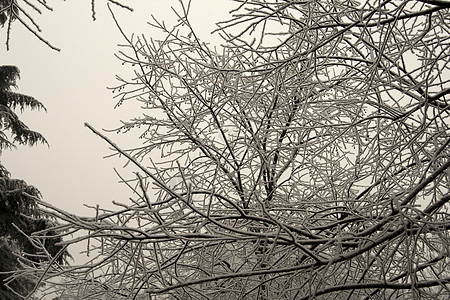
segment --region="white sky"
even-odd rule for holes
[[[115,26],[103,0],[97,0],[97,20],[92,22],[89,0],[64,1],[54,0],[48,2],[55,10],[35,18],[41,26],[43,36],[62,51],[57,53],[39,41],[19,24],[14,24],[10,44],[10,51],[6,51],[6,46],[0,47],[0,65],[15,65],[21,70],[21,78],[18,82],[18,92],[32,96],[41,101],[47,108],[48,112],[33,111],[24,113],[21,118],[30,128],[43,134],[50,143],[50,149],[42,145],[35,147],[22,146],[12,151],[4,151],[0,159],[11,173],[13,178],[24,179],[27,183],[35,186],[42,192],[44,200],[71,212],[92,215],[91,211],[83,208],[83,204],[106,206],[113,200],[124,202],[132,195],[128,188],[117,183],[119,179],[113,171],[114,166],[120,171],[125,161],[101,158],[110,153],[106,144],[83,125],[86,121],[97,129],[117,127],[120,119],[125,120],[136,115],[136,108],[127,103],[114,111],[115,101],[111,92],[106,87],[116,85],[115,74],[121,74],[127,71],[114,56],[118,44],[124,44],[123,39]],[[177,0],[146,1],[138,0],[122,1],[133,7],[135,11],[131,12],[112,6],[126,33],[143,33],[151,37],[151,27],[145,24],[153,13],[158,19],[173,20],[174,15],[170,6],[180,7]],[[206,39],[212,39],[209,33],[214,27],[214,23],[227,17],[226,13],[236,5],[227,0],[192,0],[191,21],[199,35]],[[120,145],[131,144],[138,145],[139,140],[129,140],[130,136],[124,135],[108,134]],[[6,42],[6,29],[0,29],[2,43]],[[132,177],[129,171],[122,171],[124,177]]]

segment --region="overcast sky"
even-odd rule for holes
[[[140,113],[131,105],[124,105],[114,111],[115,101],[111,92],[106,88],[116,85],[115,75],[126,72],[121,64],[114,56],[119,44],[123,44],[124,40],[117,29],[103,1],[97,0],[97,21],[92,21],[89,0],[67,1],[48,1],[54,9],[53,13],[46,12],[36,19],[41,26],[43,36],[62,51],[55,52],[39,41],[19,24],[14,24],[8,52],[5,46],[0,48],[0,65],[15,65],[21,70],[21,78],[18,82],[18,92],[32,96],[44,103],[49,112],[27,111],[20,117],[29,127],[43,134],[50,143],[50,149],[42,145],[35,147],[20,147],[13,151],[4,151],[1,159],[14,178],[25,179],[27,183],[35,186],[42,192],[44,200],[69,211],[86,215],[90,211],[83,208],[83,204],[108,206],[112,199],[124,203],[131,194],[127,187],[118,183],[118,179],[113,170],[114,166],[120,171],[125,161],[102,158],[109,153],[107,145],[84,126],[84,121],[89,123],[98,129],[106,128],[110,129],[120,125],[119,119],[126,120]],[[180,7],[177,0],[151,1],[128,0],[122,2],[130,4],[136,11],[132,12],[112,6],[124,30],[128,33],[142,33],[152,37],[151,28],[146,23],[152,14],[160,19],[173,20],[171,6]],[[193,0],[190,19],[200,36],[206,39],[213,39],[209,33],[214,27],[215,22],[225,19],[233,4],[227,0]],[[138,145],[139,141],[126,136],[108,134],[120,145]],[[5,28],[0,30],[2,44],[6,39]],[[130,171],[123,170],[124,175],[130,177]]]

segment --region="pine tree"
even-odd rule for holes
[[[11,91],[11,87],[17,87],[16,80],[20,76],[19,69],[14,66],[1,66],[0,71],[0,148],[15,148],[14,142],[21,144],[27,144],[32,146],[40,142],[48,144],[45,138],[39,133],[31,130],[22,122],[14,111],[14,109],[19,108],[22,113],[25,108],[38,109],[42,109],[46,110],[43,104],[32,97]],[[9,141],[5,134],[5,130],[10,131],[13,141]]]
[[[35,198],[40,198],[41,194],[36,188],[19,179],[12,179],[9,173],[0,161],[0,299],[21,299],[18,295],[11,292],[10,288],[22,295],[27,295],[35,287],[35,279],[23,277],[19,280],[8,280],[10,272],[16,270],[21,267],[17,257],[27,258],[30,262],[38,263],[40,259],[38,251],[32,244],[26,236],[38,231],[44,230],[53,225],[51,220],[40,214],[36,206]],[[19,69],[14,66],[0,66],[0,151],[7,148],[11,149],[16,148],[16,144],[33,146],[40,142],[48,145],[47,141],[41,134],[30,129],[19,118],[14,110],[18,108],[22,113],[25,108],[46,110],[44,105],[33,97],[14,92],[11,88],[16,87],[16,81],[19,77]],[[52,255],[56,255],[61,247],[56,245],[59,239],[49,239],[46,250]],[[62,257],[58,259],[62,261]]]

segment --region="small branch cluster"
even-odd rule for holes
[[[53,8],[44,0],[0,0],[0,24],[3,28],[6,23],[6,47],[9,51],[10,40],[12,32],[11,31],[13,23],[19,23],[37,38],[53,50],[60,51],[60,49],[55,46],[45,38],[39,25],[36,19],[35,14],[42,15],[43,11],[53,12]],[[131,7],[119,1],[113,0],[105,0],[109,4],[110,3],[127,10],[134,11]],[[92,17],[95,21],[95,0],[91,0],[91,5]]]

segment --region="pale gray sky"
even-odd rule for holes
[[[0,49],[0,65],[16,65],[21,70],[21,78],[18,82],[18,92],[32,96],[44,103],[49,112],[27,111],[20,117],[29,127],[42,133],[50,143],[49,150],[46,146],[28,147],[22,146],[13,151],[4,151],[1,160],[11,173],[13,178],[20,178],[37,187],[42,193],[45,200],[59,207],[75,213],[88,214],[89,210],[83,208],[83,204],[107,206],[113,200],[124,202],[131,194],[127,187],[117,183],[118,179],[113,170],[114,166],[120,170],[125,162],[114,159],[101,159],[110,152],[105,144],[82,124],[86,121],[98,129],[116,127],[121,119],[125,120],[136,115],[136,108],[129,104],[124,105],[114,111],[115,102],[110,91],[105,87],[116,85],[115,74],[122,74],[127,71],[114,56],[114,52],[118,50],[117,44],[123,44],[124,40],[115,26],[104,2],[97,0],[97,20],[92,22],[89,0],[67,1],[52,0],[48,3],[55,9],[52,13],[47,12],[37,19],[43,31],[42,35],[62,51],[57,53],[39,41],[19,24],[14,24],[10,44],[10,52],[3,45]],[[136,11],[131,12],[112,6],[126,33],[142,33],[152,37],[152,28],[146,24],[152,14],[160,19],[173,20],[174,15],[170,6],[180,7],[177,0],[148,1],[131,0],[123,2],[131,5]],[[206,39],[213,39],[209,33],[214,27],[215,22],[225,19],[229,10],[236,5],[227,0],[193,0],[190,19],[200,36]],[[139,141],[115,134],[109,134],[120,145],[132,144],[138,145]],[[2,44],[6,34],[4,28],[0,31]],[[129,171],[124,170],[122,174],[131,176]]]

